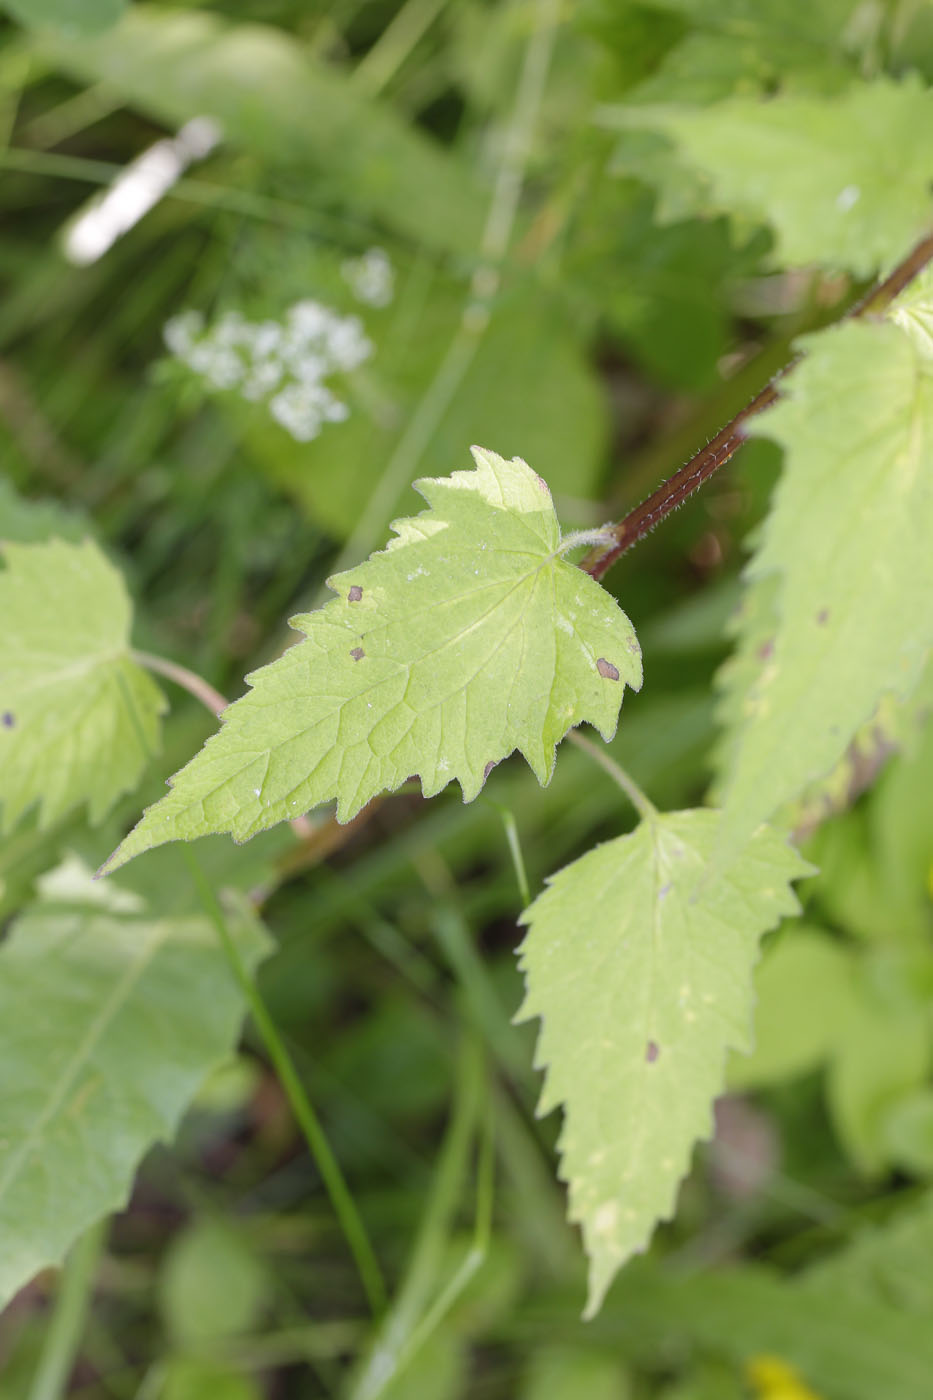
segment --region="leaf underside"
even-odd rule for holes
[[[695,1142],[710,1133],[712,1101],[723,1088],[726,1051],[749,1048],[752,1003],[751,976],[761,934],[798,907],[788,883],[811,869],[779,836],[763,827],[725,875],[713,880],[707,867],[716,842],[719,813],[697,809],[645,819],[633,833],[596,848],[554,876],[521,920],[530,927],[519,953],[528,991],[518,1019],[542,1017],[536,1063],[547,1070],[538,1112],[564,1105],[565,1120],[560,1140],[561,1175],[569,1184],[569,1217],[580,1224],[591,1267],[586,1317],[594,1316],[615,1273],[629,1257],[645,1248],[655,1224],[673,1212],[678,1184],[687,1171]]]
[[[641,658],[633,628],[610,594],[560,556],[560,533],[549,489],[524,462],[474,448],[477,470],[417,484],[431,509],[393,525],[397,537],[370,560],[328,581],[337,597],[320,610],[291,620],[306,637],[275,662],[247,678],[253,689],[224,713],[221,730],[173,781],[170,793],[149,810],[106,865],[110,871],[151,846],[226,831],[239,840],[336,798],[338,820],[348,821],[374,796],[419,775],[425,796],[432,796],[456,779],[467,802],[478,795],[491,768],[517,748],[544,785],[553,771],[555,746],[571,727],[587,720],[608,740],[614,733],[625,685],[641,685]]]

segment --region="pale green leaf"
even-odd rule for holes
[[[782,400],[753,424],[749,431],[776,439],[785,449],[784,469],[758,550],[747,573],[752,581],[777,576],[773,600],[774,628],[757,678],[746,695],[724,800],[724,847],[733,852],[758,824],[833,768],[885,695],[905,700],[920,682],[933,640],[933,357],[916,317],[933,302],[933,279],[927,274],[911,321],[856,322],[805,339],[806,358],[785,382]]]
[[[127,0],[0,0],[0,7],[21,23],[33,26],[53,26],[65,38],[78,38],[96,34],[115,24],[125,9]]]
[[[474,448],[477,470],[417,483],[431,509],[395,523],[396,536],[382,553],[329,581],[337,597],[320,610],[291,620],[306,639],[248,679],[253,689],[224,713],[221,730],[173,781],[171,792],[152,807],[107,864],[110,869],[161,843],[227,830],[239,841],[336,797],[338,819],[348,821],[378,792],[394,789],[416,773],[427,797],[458,780],[466,802],[477,796],[491,767],[518,749],[543,785],[551,779],[556,745],[571,727],[588,720],[607,740],[615,732],[624,686],[641,684],[641,656],[632,626],[609,593],[561,557],[561,534],[547,485],[524,462]]]
[[[0,1021],[4,1027],[3,1083],[0,1106],[0,1307],[41,1268],[58,1263],[74,1239],[95,1220],[125,1204],[139,1160],[152,1143],[172,1137],[184,1110],[211,1069],[228,1056],[238,1034],[244,1007],[213,927],[207,919],[164,919],[152,916],[137,898],[108,886],[92,886],[87,872],[78,880],[72,866],[19,921],[0,950]],[[266,936],[244,910],[230,922],[244,961],[253,967],[267,948]]]
[[[933,94],[911,76],[898,83],[884,77],[855,84],[840,93],[824,96],[783,95],[758,99],[731,97],[706,107],[629,105],[611,110],[610,121],[628,130],[643,129],[673,141],[678,159],[706,183],[707,207],[769,225],[774,233],[777,259],[786,266],[813,263],[845,268],[859,276],[870,276],[879,266],[897,260],[926,231],[933,213],[929,189],[933,167]]]
[[[564,1104],[561,1175],[569,1183],[569,1217],[580,1224],[591,1266],[587,1316],[594,1315],[616,1271],[633,1254],[643,1250],[657,1221],[670,1215],[696,1141],[710,1132],[712,1102],[723,1087],[726,1050],[749,1048],[752,1001],[751,974],[761,933],[798,907],[788,883],[810,869],[790,847],[767,828],[761,829],[741,858],[725,876],[713,881],[707,866],[716,841],[718,813],[698,809],[646,819],[635,832],[594,849],[556,875],[523,916],[530,929],[520,952],[528,993],[519,1017],[542,1017],[536,1064],[548,1068],[538,1112]]]
[[[315,194],[329,203],[339,191],[352,201],[354,216],[379,220],[405,235],[441,248],[475,255],[481,237],[484,200],[465,167],[386,104],[367,98],[344,71],[316,60],[299,42],[279,28],[255,24],[232,24],[212,12],[139,4],[127,11],[120,23],[97,37],[79,41],[44,32],[35,35],[35,48],[47,59],[92,82],[102,82],[138,110],[174,126],[201,115],[216,119],[228,141],[278,165],[317,166],[326,178]]]
[[[76,805],[87,802],[91,820],[98,821],[120,795],[133,788],[159,743],[159,717],[165,707],[161,692],[149,675],[130,658],[131,605],[120,575],[91,541],[76,544],[53,540],[44,544],[7,544],[3,549],[4,568],[0,572],[0,777],[3,830],[9,830],[29,808],[38,803],[40,827],[48,826]]]

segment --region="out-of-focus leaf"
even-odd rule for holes
[[[125,1204],[140,1158],[153,1143],[171,1138],[185,1109],[210,1070],[228,1055],[239,1033],[243,1003],[210,920],[158,918],[133,895],[116,887],[91,884],[89,874],[68,866],[46,885],[47,898],[31,906],[0,949],[0,1021],[4,1026],[3,1087],[0,1105],[0,1307],[42,1267],[58,1263],[74,1239],[97,1219]],[[244,908],[230,922],[246,965],[254,966],[267,950],[267,937]]]
[[[783,95],[758,101],[731,97],[707,107],[630,105],[613,109],[612,120],[625,130],[642,129],[674,142],[678,160],[696,173],[707,187],[707,207],[769,225],[775,235],[775,256],[784,265],[818,264],[844,268],[863,278],[901,257],[929,226],[932,210],[929,185],[933,146],[933,96],[919,81],[879,78],[826,97]]]
[[[834,1280],[826,1286],[790,1287],[786,1280],[756,1268],[676,1274],[648,1264],[637,1264],[626,1271],[607,1303],[603,1317],[591,1328],[597,1339],[603,1326],[610,1340],[631,1339],[651,1348],[652,1357],[659,1349],[689,1342],[744,1365],[754,1356],[777,1355],[791,1365],[804,1383],[827,1400],[878,1400],[879,1396],[897,1396],[899,1400],[928,1400],[929,1377],[933,1372],[933,1334],[927,1317],[912,1316],[886,1298],[846,1297]]]
[[[933,1250],[933,1193],[927,1191],[899,1208],[885,1223],[864,1226],[850,1243],[806,1270],[801,1281],[803,1290],[812,1292],[815,1297],[831,1295],[876,1302],[895,1307],[903,1314],[933,1320],[933,1273],[929,1266]]]
[[[91,822],[99,821],[119,796],[133,788],[159,744],[159,718],[165,707],[160,689],[130,655],[131,604],[119,574],[90,540],[77,545],[56,539],[44,544],[8,544],[3,551],[4,568],[0,571],[0,794],[3,803],[2,828],[7,831],[32,807],[38,803],[40,826],[47,826],[80,803],[88,803]]]
[[[755,422],[752,432],[776,439],[785,449],[784,468],[759,548],[747,572],[751,580],[777,579],[772,607],[777,622],[756,681],[746,696],[731,770],[723,788],[723,850],[735,852],[756,826],[834,767],[886,694],[906,700],[921,682],[933,642],[933,480],[930,469],[933,434],[933,358],[922,318],[933,297],[933,276],[924,274],[908,308],[894,309],[883,323],[852,322],[806,339],[807,358],[786,378],[783,399]]]

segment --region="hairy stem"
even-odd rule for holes
[[[786,366],[702,448],[697,451],[684,466],[616,524],[605,528],[615,541],[606,551],[596,547],[581,562],[580,567],[598,581],[619,558],[681,504],[733,456],[744,440],[744,425],[747,420],[770,406],[779,398],[779,381],[800,361],[797,356]],[[878,315],[885,310],[933,258],[933,232],[921,240],[887,277],[847,313],[849,317],[866,317]]]

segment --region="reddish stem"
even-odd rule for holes
[[[775,376],[746,407],[740,410],[710,442],[696,452],[684,466],[609,530],[615,537],[615,543],[606,550],[594,549],[582,560],[580,567],[598,581],[620,557],[682,503],[700,486],[732,457],[744,440],[744,425],[747,420],[773,404],[779,397],[779,381],[800,361],[797,356]],[[846,313],[849,318],[874,316],[885,310],[933,258],[933,232],[931,232],[860,302]]]

